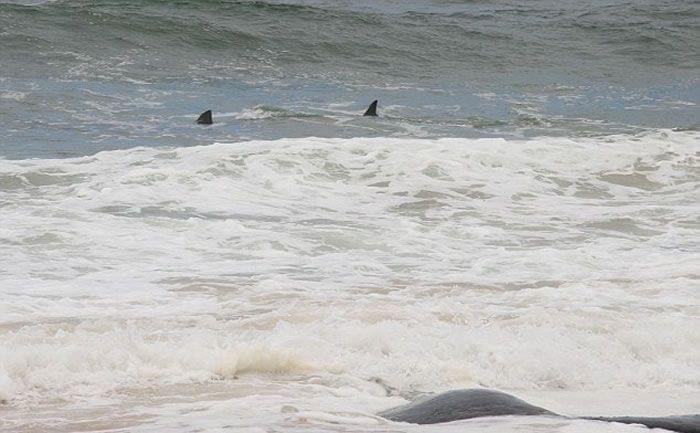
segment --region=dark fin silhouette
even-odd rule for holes
[[[376,113],[378,101],[376,100],[370,104],[368,108],[363,115],[364,116],[377,116],[377,111]]]
[[[212,115],[212,111],[211,110],[207,110],[200,115],[196,122],[197,124],[210,125],[213,123]]]

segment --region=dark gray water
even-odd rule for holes
[[[99,1],[68,0],[51,2],[1,2],[0,11],[0,156],[8,158],[77,156],[102,150],[143,146],[183,146],[250,139],[313,136],[342,137],[369,136],[587,136],[661,128],[699,129],[700,7],[697,1],[417,1],[199,1],[121,0]],[[192,124],[199,111],[214,109],[216,125],[206,129]],[[380,120],[355,117],[374,98],[380,99]]]

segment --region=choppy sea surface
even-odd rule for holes
[[[429,393],[468,387],[498,388],[565,415],[662,415],[700,412],[700,7],[694,1],[367,1],[61,0],[0,2],[0,432],[9,432],[570,432],[644,432],[644,427],[561,418],[533,417],[486,418],[424,427],[386,421],[375,414]],[[215,124],[209,127],[193,124],[199,113],[212,108]],[[379,118],[360,116],[372,99],[379,99]]]

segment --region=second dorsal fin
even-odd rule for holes
[[[213,122],[212,115],[212,111],[210,110],[206,110],[208,111],[203,112],[196,121],[197,124],[211,125]]]

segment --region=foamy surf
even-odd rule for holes
[[[421,393],[476,386],[504,389],[566,414],[699,412],[700,326],[698,319],[698,133],[663,130],[644,135],[596,138],[480,139],[314,138],[248,142],[184,148],[139,148],[71,159],[0,160],[0,244],[3,254],[0,285],[0,397],[4,431],[57,431],[113,429],[128,431],[248,430],[321,431],[516,431],[536,423],[544,431],[644,431],[636,427],[571,420],[526,419],[480,420],[428,427],[389,424],[373,414]]]

